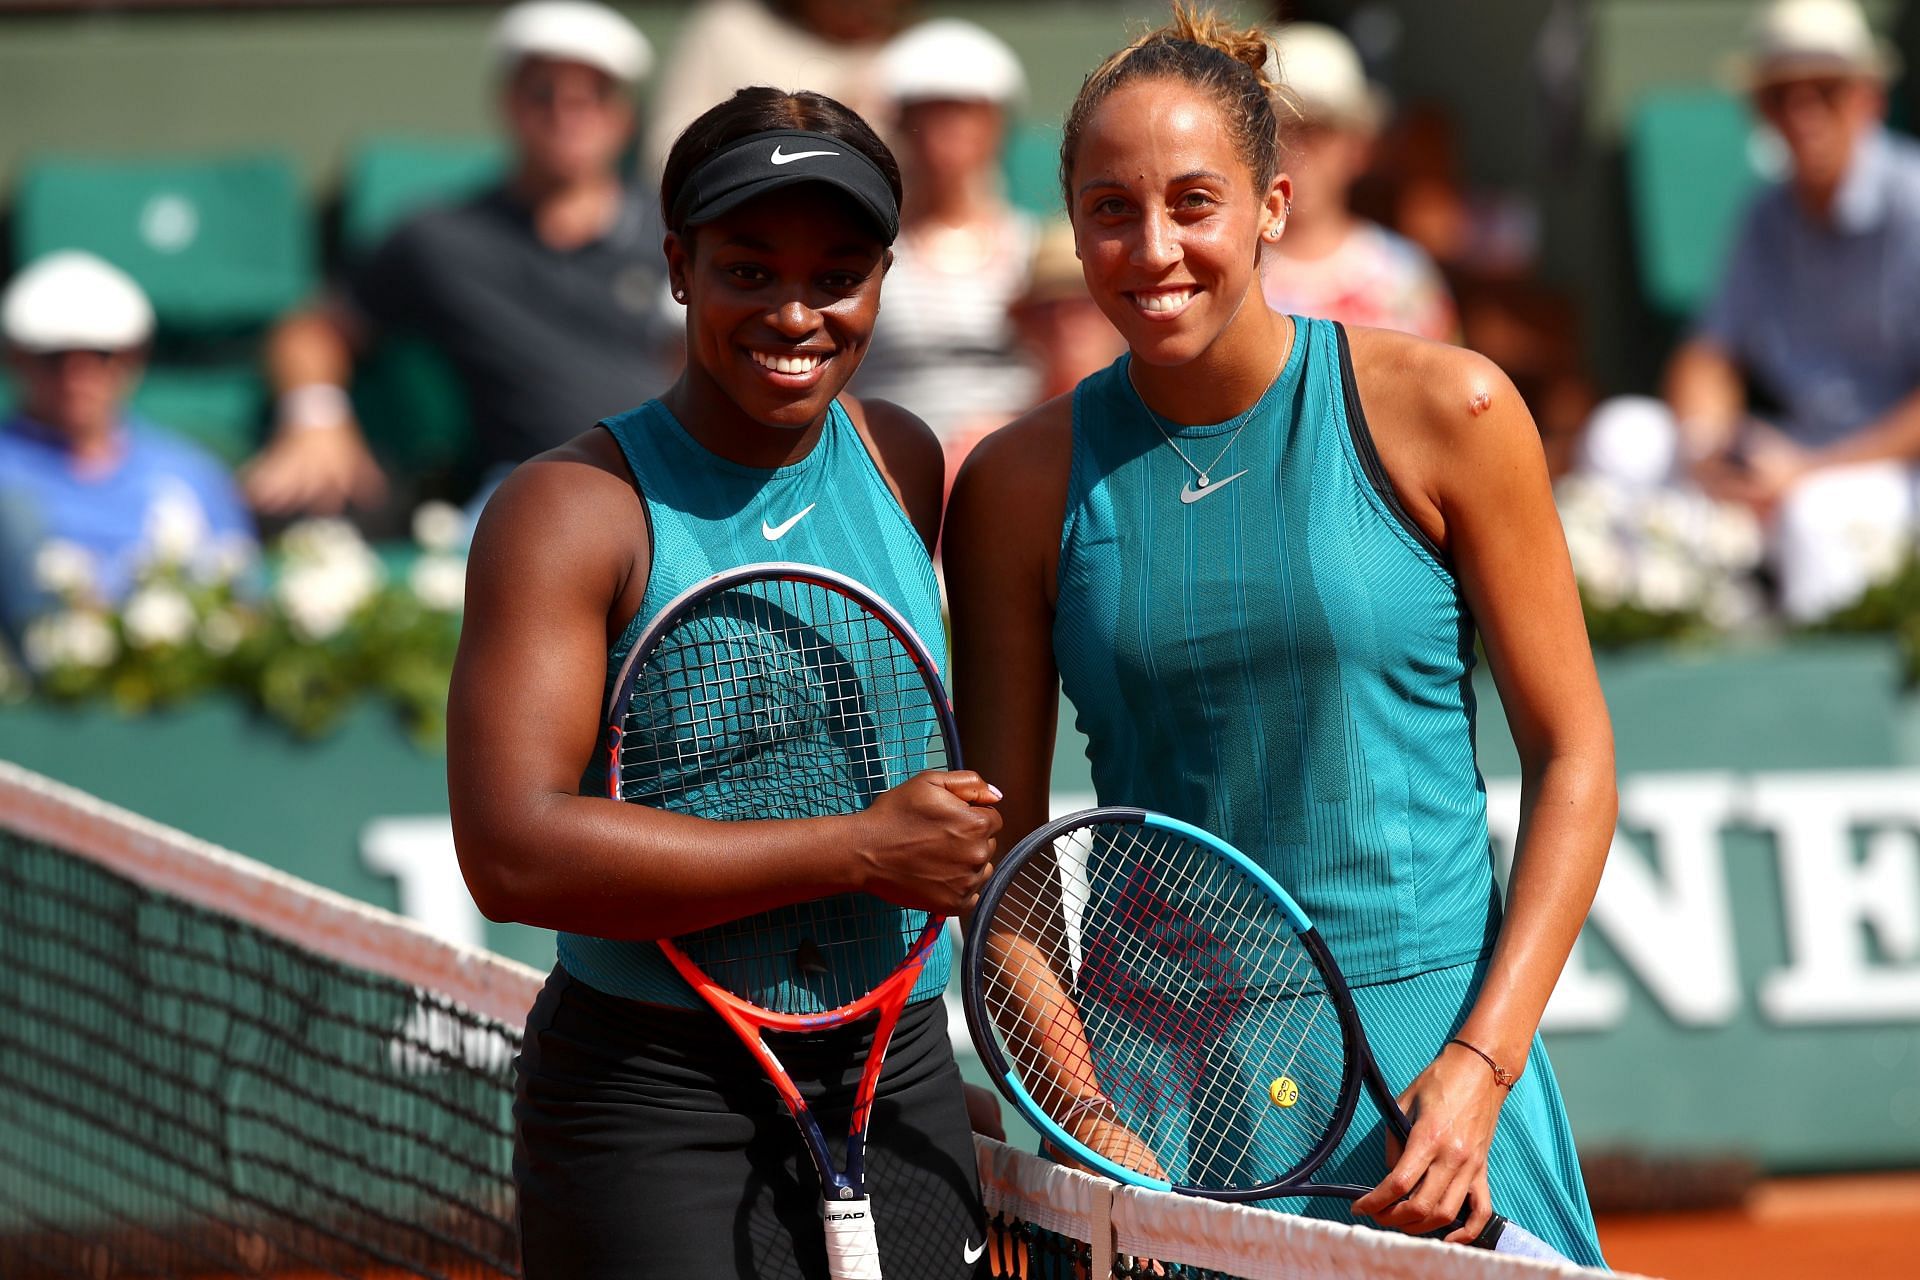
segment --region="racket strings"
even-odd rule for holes
[[[754,578],[705,597],[656,638],[633,673],[614,757],[619,794],[627,800],[712,819],[804,818],[856,812],[917,772],[950,764],[944,725],[923,665],[890,626],[854,598],[824,583],[792,578]],[[674,939],[718,985],[771,1011],[803,1015],[829,1012],[858,1000],[901,964],[927,927],[927,916],[867,895],[839,895],[775,909]]]
[[[1347,1057],[1340,1019],[1315,962],[1276,901],[1241,868],[1206,847],[1156,828],[1106,823],[1069,832],[1019,867],[986,926],[988,1016],[1028,1092],[1067,1132],[1085,1136],[1099,1095],[1174,1181],[1223,1189],[1262,1185],[1295,1170],[1336,1122]]]

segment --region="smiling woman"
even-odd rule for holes
[[[722,570],[775,559],[819,566],[863,583],[925,639],[944,668],[940,604],[929,553],[940,523],[943,455],[925,425],[895,406],[839,397],[869,344],[898,219],[899,177],[891,155],[859,116],[822,95],[753,88],[706,112],[675,143],[661,185],[670,283],[686,310],[687,370],[668,392],[519,467],[487,505],[473,542],[465,626],[449,704],[449,790],[461,868],[484,913],[557,929],[560,961],[529,1018],[516,1101],[516,1178],[527,1276],[724,1275],[819,1278],[828,1272],[818,1196],[799,1133],[749,1053],[653,943],[836,893],[868,893],[903,911],[951,914],[977,894],[993,850],[996,791],[965,770],[927,771],[879,795],[865,811],[828,817],[719,821],[606,795],[601,703],[637,639],[686,590]],[[971,1276],[982,1234],[966,1106],[937,997],[949,964],[943,943],[929,957],[885,1059],[865,1175],[879,1214],[879,1251],[902,1276]],[[793,1037],[781,1050],[788,1075],[825,1124],[849,1112],[865,1050],[859,1027]],[[675,744],[692,770],[728,768],[698,736]],[[747,690],[721,696],[720,720],[766,718]]]
[[[1534,1031],[1595,889],[1614,821],[1611,738],[1536,431],[1505,376],[1477,355],[1404,335],[1276,314],[1263,302],[1261,255],[1284,235],[1290,200],[1262,37],[1180,3],[1170,23],[1111,56],[1089,75],[1066,121],[1060,171],[1087,289],[1130,347],[1117,362],[984,441],[956,481],[946,533],[961,738],[968,758],[1004,787],[1007,828],[1018,838],[1043,824],[1058,694],[1063,687],[1086,737],[1099,804],[1150,808],[1222,835],[1295,893],[1352,983],[1381,1066],[1414,1124],[1403,1149],[1365,1111],[1328,1168],[1371,1191],[1351,1208],[1388,1228],[1473,1240],[1497,1198],[1506,1214],[1578,1261],[1600,1261],[1567,1123]],[[1491,873],[1483,788],[1474,763],[1471,679],[1478,632],[1523,759],[1525,821],[1504,918]],[[1097,1092],[1079,1113],[1091,1128],[1114,1111]],[[1347,1208],[1292,1199],[1275,1207],[1326,1216]],[[1237,1096],[1265,1097],[1270,1081],[1251,1080]],[[1135,1136],[1107,1131],[1110,1155]],[[1196,1090],[1193,1108],[1220,1105]]]

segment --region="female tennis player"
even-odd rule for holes
[[[486,915],[558,930],[559,962],[529,1018],[515,1106],[520,1223],[528,1277],[826,1276],[820,1196],[794,1121],[747,1050],[650,941],[832,893],[867,892],[909,909],[948,914],[969,904],[986,878],[998,823],[995,790],[970,771],[923,772],[850,817],[720,822],[606,798],[602,704],[623,657],[667,602],[720,569],[773,560],[819,565],[857,580],[890,604],[939,655],[944,627],[929,553],[940,521],[943,453],[923,423],[890,404],[836,398],[866,351],[898,222],[899,180],[893,156],[857,114],[823,95],[742,89],[688,127],[669,154],[661,190],[671,287],[686,309],[687,370],[666,393],[517,468],[486,506],[471,553],[466,617],[449,706],[449,794],[463,874]],[[984,1242],[967,1112],[938,995],[949,961],[939,946],[896,1029],[879,1087],[866,1170],[890,1274],[970,1277]],[[871,1025],[782,1041],[777,1052],[828,1132],[844,1125]]]
[[[1113,55],[1088,77],[1065,123],[1061,173],[1087,286],[1130,347],[1116,363],[986,440],[958,478],[945,532],[962,739],[969,761],[1005,787],[1008,832],[1022,835],[1044,821],[1059,681],[1086,735],[1099,802],[1153,808],[1216,832],[1267,865],[1317,922],[1350,981],[1380,1064],[1415,1124],[1403,1150],[1390,1151],[1368,1103],[1320,1178],[1376,1187],[1352,1208],[1400,1232],[1438,1232],[1471,1206],[1457,1242],[1477,1236],[1492,1205],[1580,1262],[1601,1261],[1567,1122],[1535,1029],[1596,887],[1616,813],[1611,738],[1535,427],[1507,378],[1477,354],[1402,335],[1274,314],[1261,301],[1260,258],[1284,232],[1289,199],[1261,38],[1179,5],[1170,24]],[[1522,835],[1504,914],[1493,882],[1470,677],[1480,637],[1524,763]],[[1344,1217],[1344,1202],[1294,1200],[1289,1211]]]

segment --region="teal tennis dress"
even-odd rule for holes
[[[1397,1093],[1431,1062],[1471,1009],[1500,924],[1481,779],[1474,756],[1474,622],[1447,560],[1399,506],[1360,408],[1344,329],[1329,321],[1300,319],[1287,365],[1244,419],[1203,427],[1158,423],[1128,382],[1128,356],[1082,382],[1074,393],[1071,477],[1060,551],[1053,648],[1102,803],[1146,806],[1217,832],[1268,868],[1315,920],[1350,982],[1382,1074]],[[1568,1123],[1546,1054],[1536,1039],[1525,1073],[1506,1100],[1490,1155],[1490,1182],[1497,1209],[1580,1263],[1603,1265]],[[1385,1176],[1383,1122],[1364,1093],[1352,1129],[1318,1179],[1372,1185]],[[1352,1222],[1344,1200],[1311,1198],[1272,1202],[1288,1211]]]

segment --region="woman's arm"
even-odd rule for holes
[[[1504,918],[1483,986],[1458,1035],[1510,1072],[1522,1071],[1541,1016],[1591,904],[1614,829],[1616,801],[1612,736],[1536,429],[1517,393],[1501,371],[1477,355],[1444,347],[1398,348],[1397,359],[1379,360],[1395,343],[1378,334],[1355,340],[1356,363],[1369,346],[1376,377],[1361,376],[1378,444],[1402,502],[1448,555],[1474,615],[1522,763],[1522,819]],[[1471,1239],[1489,1210],[1485,1162],[1504,1094],[1486,1061],[1462,1046],[1448,1044],[1402,1097],[1415,1126],[1405,1150],[1381,1186],[1354,1207],[1387,1225],[1420,1232],[1450,1223],[1470,1191],[1476,1200],[1471,1220],[1455,1238]]]
[[[1062,397],[984,439],[961,468],[948,507],[942,543],[952,620],[956,712],[966,760],[1002,785],[1009,846],[1046,821],[1059,700],[1059,679],[1051,648],[1056,571],[1071,454],[1070,397]]]
[[[973,772],[931,772],[893,789],[862,814],[806,820],[718,822],[576,794],[580,773],[599,745],[609,620],[619,601],[630,611],[647,564],[644,520],[611,445],[590,437],[520,467],[488,502],[469,559],[467,608],[449,701],[449,795],[461,867],[477,904],[488,917],[610,938],[647,939],[681,933],[783,904],[843,891],[868,891],[910,907],[949,913],[970,905],[984,881],[999,824],[990,787]]]

